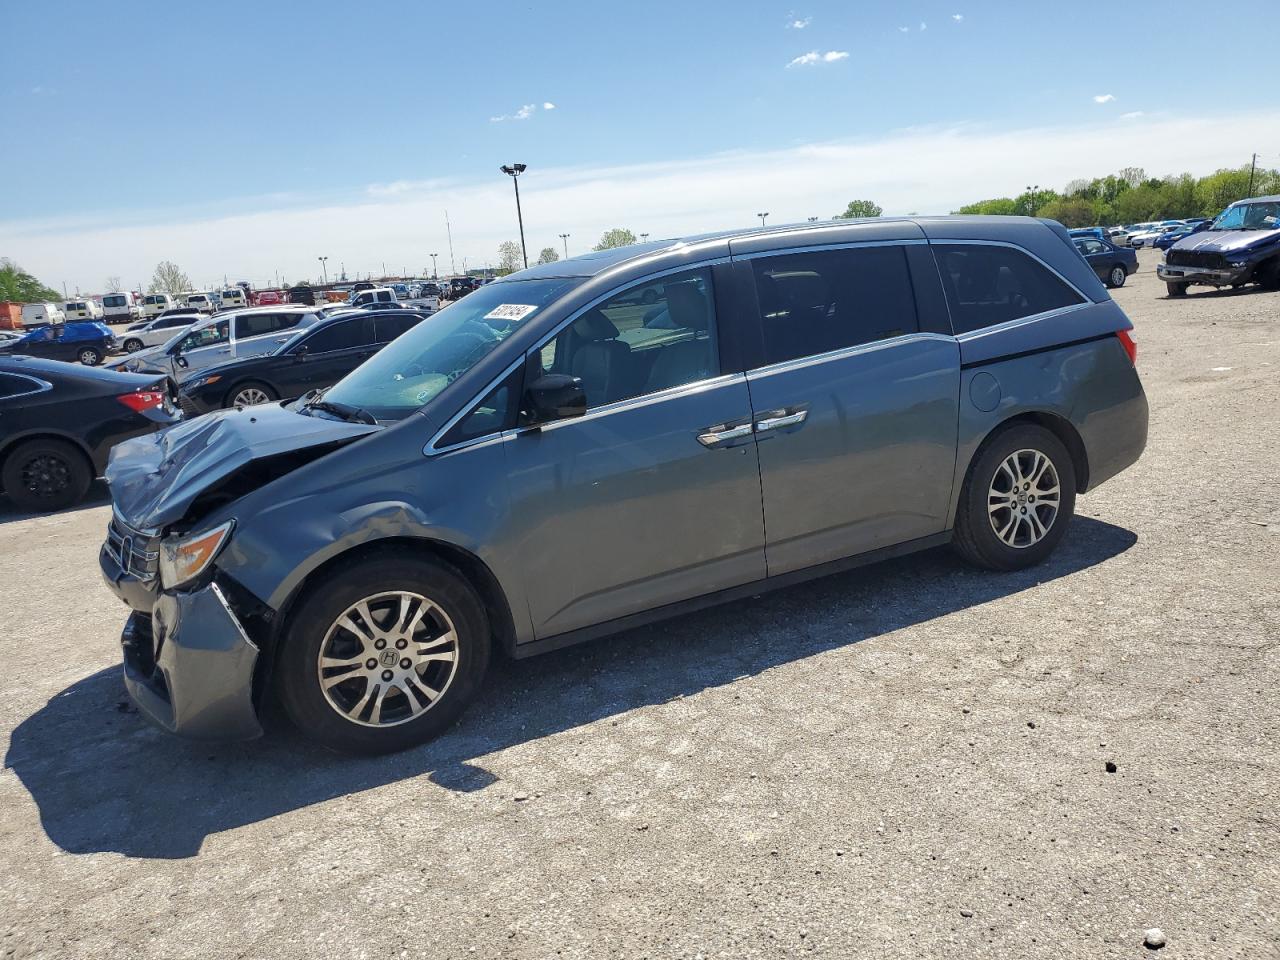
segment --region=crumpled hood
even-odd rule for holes
[[[1216,231],[1208,230],[1189,235],[1175,243],[1171,249],[1182,250],[1191,250],[1227,254],[1236,253],[1259,246],[1269,245],[1280,239],[1280,229],[1275,230],[1248,230]]]
[[[236,410],[220,411],[177,424],[167,430],[126,441],[113,448],[105,474],[117,513],[133,527],[154,530],[181,519],[198,495],[213,488],[253,462],[329,444],[344,444],[381,428],[371,425],[303,415],[272,404]]]
[[[105,366],[111,369],[123,370],[127,372],[150,372],[154,371],[169,373],[172,366],[164,349],[164,344],[134,352],[110,361]]]

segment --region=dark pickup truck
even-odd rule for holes
[[[1173,245],[1166,254],[1165,261],[1157,266],[1157,276],[1166,282],[1169,296],[1183,296],[1191,284],[1239,287],[1254,281],[1268,289],[1280,289],[1280,195],[1238,200],[1221,213],[1207,230],[1189,235]]]

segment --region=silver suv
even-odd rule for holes
[[[144,713],[168,730],[200,738],[257,736],[263,700],[276,697],[304,732],[342,750],[377,753],[416,745],[450,726],[477,692],[493,652],[522,657],[849,567],[950,542],[975,565],[1002,571],[1042,562],[1066,534],[1076,498],[1135,462],[1146,444],[1147,408],[1128,320],[1056,222],[970,217],[833,222],[641,244],[528,269],[480,289],[417,325],[332,387],[289,404],[215,413],[121,446],[108,471],[115,512],[100,558],[106,581],[134,610],[123,632],[125,685]]]

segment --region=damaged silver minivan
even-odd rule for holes
[[[799,580],[949,542],[976,565],[1007,571],[1043,561],[1066,533],[1076,498],[1135,462],[1146,444],[1147,412],[1129,321],[1056,223],[1023,218],[918,218],[830,222],[640,244],[532,268],[483,287],[416,326],[334,386],[290,403],[214,413],[119,447],[108,470],[114,513],[99,559],[108,584],[133,609],[123,633],[125,684],[143,713],[170,731],[203,739],[256,737],[263,703],[275,697],[304,732],[333,747],[356,752],[389,752],[423,742],[451,725],[478,691],[493,651],[522,657]]]

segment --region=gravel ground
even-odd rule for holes
[[[1168,301],[1147,251],[1140,272],[1115,296],[1134,320],[1152,413],[1150,444],[1140,464],[1082,499],[1068,540],[1045,567],[1009,576],[970,571],[944,550],[865,569],[496,670],[481,702],[448,737],[398,757],[352,761],[316,751],[285,728],[246,746],[183,743],[152,730],[123,703],[116,642],[124,611],[99,581],[94,557],[108,517],[104,493],[83,509],[33,519],[0,510],[0,576],[8,625],[0,629],[0,719],[6,758],[0,782],[1,956],[29,957],[1140,957],[1146,928],[1165,931],[1164,957],[1280,957],[1280,757],[1274,733],[1280,714],[1280,482],[1280,293],[1203,293]]]

